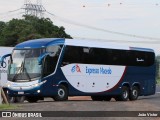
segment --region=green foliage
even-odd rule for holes
[[[15,105],[5,104],[0,104],[0,110],[11,110],[16,109],[20,106]]]
[[[3,46],[14,46],[19,43],[25,41],[32,39],[43,38],[71,38],[71,36],[65,33],[65,28],[63,27],[59,27],[54,25],[52,21],[48,18],[40,18],[33,16],[24,16],[24,19],[13,19],[6,23],[1,21],[0,22],[0,45]]]

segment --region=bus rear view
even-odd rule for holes
[[[8,91],[10,96],[25,96],[29,102],[36,102],[43,99],[45,97],[51,97],[57,101],[61,101],[68,100],[68,96],[91,96],[92,100],[101,101],[109,101],[113,98],[118,101],[136,100],[140,96],[144,96],[151,95],[155,94],[155,73],[156,69],[155,64],[155,55],[153,50],[149,49],[131,47],[115,45],[111,45],[108,43],[93,42],[81,40],[75,40],[56,38],[47,38],[41,39],[32,40],[21,43],[16,46],[13,51],[10,55],[10,61],[8,69]]]

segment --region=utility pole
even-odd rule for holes
[[[21,8],[24,9],[25,13],[25,15],[29,15],[33,16],[40,17],[40,18],[43,17],[44,12],[46,11],[42,4],[42,0],[37,0],[37,2],[33,4],[31,1],[32,0],[25,0],[24,3],[23,7]]]

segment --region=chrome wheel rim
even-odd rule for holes
[[[62,98],[65,96],[65,91],[64,90],[60,88],[58,91],[58,95],[61,99]]]

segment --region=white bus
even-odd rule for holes
[[[71,39],[55,38],[44,38],[42,39],[30,40],[16,45],[13,51],[10,55],[11,61],[9,65],[8,72],[8,88],[10,96],[26,96],[29,102],[35,102],[46,97],[51,97],[55,100],[59,101],[68,100],[68,96],[90,96],[94,100],[105,100],[109,101],[111,98],[115,98],[118,101],[137,100],[138,96],[147,95],[151,95],[155,94],[156,82],[155,74],[156,69],[155,60],[155,52],[151,49],[145,48],[141,48],[125,46],[121,46],[118,44],[111,44],[106,42],[92,41]]]

